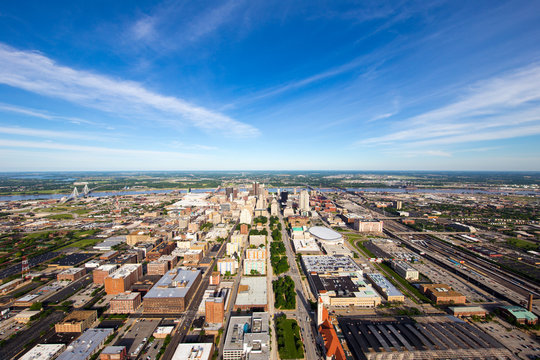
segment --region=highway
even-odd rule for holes
[[[317,352],[315,338],[312,324],[315,324],[315,319],[313,322],[310,316],[311,306],[304,293],[301,277],[297,264],[295,255],[284,223],[282,214],[279,212],[279,218],[282,225],[282,238],[285,245],[286,253],[290,267],[290,270],[286,273],[293,279],[297,296],[297,306],[296,319],[300,327],[305,349],[305,358],[310,360],[313,359],[319,359],[320,357]]]

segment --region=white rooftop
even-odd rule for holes
[[[48,360],[52,359],[57,355],[64,349],[65,345],[63,344],[39,344],[34,346],[31,350],[21,357],[20,360]]]
[[[244,285],[247,286],[247,291],[242,291],[238,290],[236,301],[236,305],[240,306],[245,305],[266,305],[268,301],[267,298],[267,277],[265,276],[263,277],[242,277],[240,282],[240,286]]]
[[[320,239],[327,241],[338,241],[342,239],[342,235],[339,233],[327,227],[318,226],[314,226],[309,229],[309,232],[314,236]]]
[[[211,358],[213,343],[190,343],[188,344],[179,344],[171,360],[207,360]]]

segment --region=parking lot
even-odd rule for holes
[[[491,301],[491,297],[486,296],[482,290],[470,284],[465,282],[461,279],[456,277],[452,274],[429,262],[429,266],[427,263],[422,264],[418,263],[413,265],[419,272],[427,276],[429,279],[435,283],[441,283],[449,285],[455,290],[466,296],[468,302],[486,302]]]
[[[73,306],[76,308],[80,308],[82,307],[92,299],[92,294],[94,291],[100,287],[100,285],[92,283],[91,282],[88,286],[76,293],[68,299],[68,300],[73,302]]]
[[[521,331],[500,319],[495,320],[497,321],[485,322],[473,322],[472,324],[485,331],[501,343],[520,359],[540,359],[540,343],[531,336]]]
[[[146,345],[148,340],[152,335],[154,331],[157,327],[161,321],[161,319],[138,319],[131,327],[115,345],[125,346],[128,350],[128,355],[134,358],[141,352]]]

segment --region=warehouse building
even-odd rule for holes
[[[355,359],[372,360],[415,359],[510,359],[515,357],[506,348],[492,337],[469,324],[461,320],[452,321],[444,317],[415,317],[416,322],[409,318],[385,319],[366,319],[347,317],[339,317],[338,322],[349,348]]]
[[[95,328],[87,330],[77,339],[70,344],[63,353],[62,352],[56,360],[88,360],[102,347],[109,336],[114,333],[114,329],[110,328],[104,328],[94,329]]]
[[[201,279],[201,270],[196,270],[174,269],[164,275],[143,298],[144,313],[156,313],[179,314],[185,311]]]
[[[449,286],[445,284],[421,284],[419,289],[437,304],[466,304],[466,296],[454,290]]]
[[[72,267],[74,268],[69,268],[64,270],[59,273],[58,272],[57,279],[59,281],[74,281],[79,279],[83,277],[86,273],[86,269],[84,268]]]
[[[80,333],[84,331],[90,327],[97,318],[97,311],[93,310],[76,310],[67,316],[62,322],[55,324],[55,330],[57,333],[61,333],[65,332],[70,333]]]
[[[65,344],[38,344],[20,358],[19,360],[52,360],[65,349]]]
[[[124,292],[126,293],[121,293],[117,295],[112,299],[110,301],[110,312],[118,314],[125,314],[134,313],[138,309],[141,304],[141,294],[138,292]]]
[[[378,273],[371,273],[366,275],[373,285],[377,291],[383,295],[387,301],[392,302],[404,302],[405,298],[403,294],[392,284],[382,275]]]
[[[419,272],[407,262],[399,260],[394,260],[390,263],[392,264],[392,268],[402,277],[407,280],[415,281],[419,279]]]

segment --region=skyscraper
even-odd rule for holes
[[[300,211],[306,211],[304,212],[310,211],[309,204],[309,195],[307,190],[303,190],[300,192],[299,207]]]

